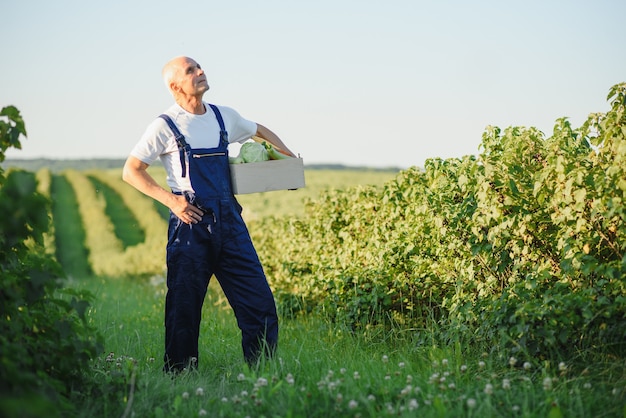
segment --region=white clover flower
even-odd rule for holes
[[[350,400],[348,404],[349,409],[356,409],[358,406],[358,402],[355,400]]]
[[[151,357],[147,360],[151,363],[155,361],[155,358],[153,357]]]
[[[340,393],[339,392],[336,396],[336,400],[339,404],[340,403],[343,401],[343,395]]]
[[[267,386],[268,384],[268,380],[266,378],[260,377],[259,377],[256,383],[256,386],[260,387]]]
[[[518,360],[514,357],[510,357],[509,360],[509,365],[512,367],[516,365],[517,361]]]
[[[552,387],[552,379],[549,377],[547,377],[543,379],[543,386],[544,390],[550,390]]]
[[[529,362],[524,362],[523,367],[526,370],[530,370],[532,367],[531,363]]]
[[[244,390],[241,392],[241,397],[246,397],[248,396],[248,392]]]
[[[358,371],[355,371],[353,374],[353,378],[356,380],[360,379],[360,375]]]
[[[285,379],[289,385],[293,385],[295,382],[295,380],[292,374],[290,372],[286,377]]]
[[[204,395],[204,391],[202,387],[198,387],[196,390],[196,396],[202,396]]]
[[[228,398],[224,397],[221,398],[222,403],[226,403],[228,402]]]
[[[389,359],[387,355],[383,355],[382,358],[382,362],[384,363],[388,363]]]
[[[488,395],[492,395],[493,393],[493,385],[488,383],[485,385],[484,392],[484,393]]]
[[[405,363],[404,362],[400,362],[398,365],[399,368],[403,368],[405,367]]]
[[[511,388],[511,384],[509,379],[503,379],[502,384],[502,388],[506,390],[509,390]]]
[[[517,405],[513,405],[512,407],[512,411],[515,413],[519,412],[520,411],[520,407]]]
[[[406,387],[402,389],[401,394],[403,396],[405,396],[411,393],[412,391],[412,387],[411,385],[407,385]]]
[[[340,370],[340,374],[342,374],[342,375],[346,373],[346,369],[345,368],[341,368]]]
[[[413,378],[412,375],[408,375],[407,374],[406,379],[407,384],[412,382]]]
[[[480,369],[483,369],[486,365],[484,361],[479,361],[478,365]]]
[[[200,416],[205,416],[207,415],[207,411],[203,409],[201,409],[198,414]]]
[[[476,399],[472,398],[468,398],[466,402],[466,404],[469,409],[473,409],[475,408],[477,403]]]
[[[385,374],[384,380],[390,380],[391,378],[391,377],[388,373],[386,376]]]
[[[189,397],[189,393],[187,392],[183,392],[181,396],[182,396],[183,399],[188,399]]]
[[[244,374],[243,373],[239,373],[241,374],[238,374],[237,379],[238,381],[242,381],[246,380],[246,378]]]
[[[373,402],[377,399],[376,398],[373,394],[369,394],[371,395],[368,395],[367,399],[369,400],[367,401]]]
[[[567,370],[567,367],[565,363],[564,362],[560,362],[558,366],[559,371],[564,372]]]
[[[448,366],[448,359],[442,359],[441,363],[444,367]]]
[[[449,383],[448,386],[448,388],[452,390],[456,389],[456,385],[453,383]]]
[[[408,407],[410,411],[412,411],[418,408],[420,406],[415,398],[412,398],[409,402]]]
[[[591,383],[587,382],[583,385],[584,390],[585,389],[591,389]]]
[[[463,372],[467,371],[467,365],[464,364],[460,366],[460,371]]]

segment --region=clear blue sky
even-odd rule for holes
[[[477,153],[485,126],[536,126],[549,136],[555,120],[566,115],[578,127],[591,112],[605,112],[609,107],[606,98],[610,86],[626,80],[626,57],[624,23],[626,0],[574,1],[528,0],[524,1],[328,0],[306,1],[282,0],[96,1],[1,0],[0,106],[15,105],[22,111],[28,132],[21,151],[9,151],[8,158],[125,158],[149,122],[173,102],[160,77],[162,65],[174,56],[189,55],[204,66],[211,88],[204,99],[237,109],[243,116],[268,126],[308,163],[335,163],[381,167],[422,165],[426,157],[448,158]]]

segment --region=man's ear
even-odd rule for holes
[[[180,91],[180,87],[178,86],[176,82],[172,81],[169,85],[170,91],[174,93],[178,93]]]

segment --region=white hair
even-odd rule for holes
[[[181,56],[182,57],[177,57],[172,59],[166,63],[162,70],[162,77],[165,84],[169,91],[173,94],[173,92],[171,89],[171,83],[178,80],[179,72],[180,69],[176,62],[182,58],[186,58]]]

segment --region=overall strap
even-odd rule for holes
[[[225,125],[221,114],[219,110],[216,105],[210,104],[209,105],[213,111],[216,117],[220,127],[220,139],[224,141],[228,144],[228,134],[225,128]]]
[[[184,136],[180,132],[175,124],[169,116],[165,114],[162,114],[158,116],[165,120],[168,125],[172,131],[174,135],[179,149],[181,166],[182,168],[182,178],[186,177],[186,165],[185,152],[189,147],[185,140]]]

